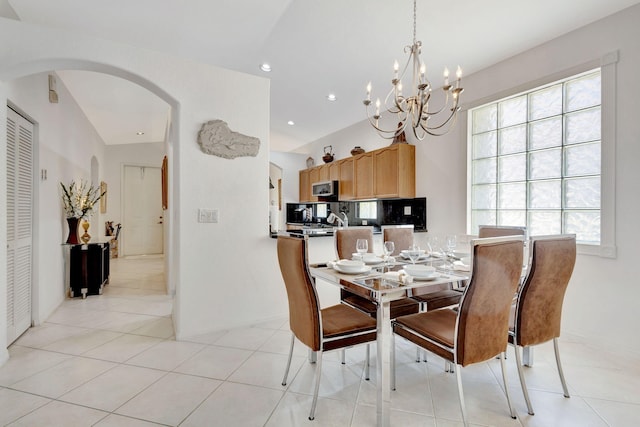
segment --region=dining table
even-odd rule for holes
[[[418,280],[414,278],[401,281],[397,274],[385,274],[385,272],[401,270],[402,266],[408,263],[401,260],[390,263],[383,263],[362,274],[349,274],[343,273],[333,268],[331,263],[310,265],[310,273],[314,278],[367,297],[376,304],[377,330],[376,385],[377,401],[376,405],[377,421],[377,426],[384,427],[390,426],[391,376],[391,358],[392,332],[390,314],[390,305],[392,301],[412,296],[417,291],[431,286],[451,283],[455,284],[468,281],[471,274],[467,271],[459,271],[452,268],[442,268],[443,260],[425,258],[419,262],[430,264],[437,267],[435,275],[427,280]]]

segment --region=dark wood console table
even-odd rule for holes
[[[103,286],[109,283],[109,273],[110,261],[109,242],[103,243],[95,243],[70,245],[68,261],[69,269],[69,297],[82,296],[83,300],[88,295],[101,295],[103,291]]]

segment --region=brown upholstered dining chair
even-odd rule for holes
[[[472,240],[472,275],[469,283],[465,288],[458,310],[442,309],[399,317],[392,324],[394,333],[459,366],[455,369],[461,410],[464,425],[468,427],[468,423],[461,379],[461,367],[485,361],[500,356],[505,391],[512,418],[516,418],[509,394],[504,356],[508,341],[509,313],[522,271],[523,237],[510,236],[497,238],[479,239]],[[392,387],[395,387],[395,357],[392,351]]]
[[[373,227],[347,227],[349,228],[335,228],[334,235],[336,255],[338,259],[352,259],[352,254],[356,252],[356,241],[359,239],[368,239],[368,251],[373,252]],[[362,295],[350,290],[341,289],[341,302],[362,311],[374,318],[376,317],[377,308],[376,304],[369,295]],[[398,316],[416,313],[419,311],[419,304],[410,298],[405,298],[391,302],[390,315],[392,319]]]
[[[510,319],[509,341],[515,348],[517,368],[529,415],[534,413],[526,386],[520,354],[520,347],[536,345],[553,340],[556,362],[565,397],[570,397],[564,376],[560,359],[558,344],[558,338],[560,334],[562,309],[565,292],[574,268],[576,257],[576,240],[575,235],[556,235],[531,237],[531,261],[528,274],[518,293],[516,303],[512,308],[512,315]]]
[[[296,337],[310,349],[318,354],[315,376],[314,395],[309,416],[310,421],[314,419],[322,367],[322,356],[324,351],[339,349],[376,340],[376,321],[369,316],[344,304],[340,304],[321,309],[314,283],[308,268],[307,245],[307,236],[301,237],[278,236],[277,245],[278,258],[281,272],[287,291],[289,307],[289,321],[292,334],[290,350],[282,385],[286,385]],[[367,378],[369,367],[369,359],[365,364]]]
[[[389,255],[393,256],[398,254],[403,250],[407,250],[414,242],[414,226],[411,224],[409,225],[381,226],[383,237],[383,242],[389,241],[394,242],[394,252]]]
[[[508,226],[486,225],[479,225],[478,237],[481,238],[498,237],[515,235],[519,235],[526,236],[526,227],[520,226]]]

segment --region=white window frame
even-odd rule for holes
[[[594,255],[609,258],[617,258],[617,252],[615,233],[615,204],[616,198],[615,187],[616,133],[616,86],[617,63],[620,57],[617,50],[604,55],[600,58],[545,77],[479,100],[464,106],[464,113],[467,117],[466,124],[467,146],[467,233],[471,231],[471,212],[472,202],[471,198],[472,178],[472,118],[468,111],[479,106],[513,96],[520,93],[532,91],[539,87],[580,74],[599,67],[601,71],[601,223],[601,235],[600,244],[578,244],[578,254]]]

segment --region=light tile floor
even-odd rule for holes
[[[287,387],[281,386],[290,337],[286,318],[251,327],[213,333],[175,342],[171,317],[172,299],[164,293],[163,260],[160,256],[113,259],[111,281],[102,296],[66,300],[43,325],[30,329],[10,347],[10,360],[0,368],[0,425],[21,426],[237,426],[375,426],[375,369],[369,382],[363,379],[364,347],[349,349],[346,365],[342,365],[336,352],[326,354],[315,422],[308,421],[315,365],[308,364],[304,347],[297,344]],[[520,390],[512,351],[507,360],[511,393],[519,419],[509,418],[497,359],[462,369],[469,418],[474,426],[582,427],[587,426],[640,426],[640,365],[637,360],[625,360],[563,336],[560,347],[572,398],[564,399],[556,371],[551,344],[536,347],[534,367],[525,369],[536,416],[529,416]],[[397,391],[392,393],[392,426],[461,427],[455,375],[444,373],[442,360],[430,355],[428,363],[415,363],[413,347],[398,338]]]

